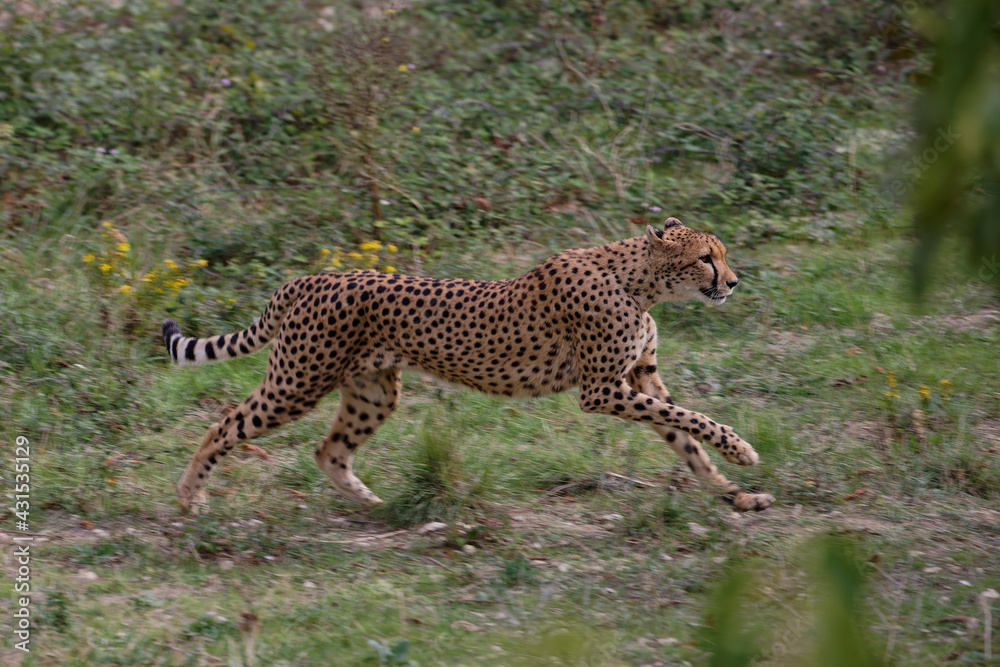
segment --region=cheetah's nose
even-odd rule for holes
[[[728,287],[733,288],[738,284],[739,280],[735,278],[733,279],[726,282],[726,283]]]

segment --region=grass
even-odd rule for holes
[[[910,300],[908,215],[882,189],[905,142],[903,115],[928,62],[921,43],[895,18],[888,33],[872,17],[890,4],[843,2],[821,14],[766,1],[732,11],[714,3],[595,3],[540,13],[534,3],[421,3],[394,18],[391,46],[360,50],[358,65],[344,62],[341,28],[362,22],[357,6],[317,15],[310,6],[254,0],[238,11],[223,2],[84,4],[17,19],[0,44],[0,170],[0,443],[31,442],[32,591],[32,653],[0,648],[0,662],[25,665],[667,665],[986,664],[979,592],[1000,586],[1000,458],[996,294],[966,271],[956,246],[942,250],[927,299]],[[311,457],[334,415],[335,394],[305,417],[234,452],[210,479],[208,515],[182,514],[172,488],[207,427],[260,383],[267,354],[206,367],[170,368],[158,331],[165,314],[200,336],[243,328],[284,280],[304,272],[375,264],[426,275],[486,278],[517,276],[555,251],[629,237],[670,214],[721,234],[741,283],[723,309],[682,302],[657,306],[659,369],[678,403],[734,426],[763,456],[760,467],[719,467],[744,487],[774,494],[777,504],[763,514],[737,515],[694,480],[650,429],[580,412],[573,392],[533,401],[489,398],[408,373],[396,413],[358,453],[355,471],[387,504],[367,512],[338,497]],[[395,83],[383,93],[355,68],[390,63]],[[17,594],[0,595],[2,632],[11,637]],[[0,511],[7,548],[16,521],[13,506]],[[649,483],[649,487],[610,482],[609,472]],[[350,131],[378,115],[363,138]]]

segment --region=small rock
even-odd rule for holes
[[[77,574],[78,578],[84,581],[95,581],[99,579],[98,575],[91,571],[82,571]]]
[[[690,530],[694,535],[699,537],[703,537],[709,534],[709,530],[703,526],[695,522],[689,522],[688,526]]]
[[[220,570],[225,571],[231,570],[235,564],[233,560],[227,559],[220,559],[218,562],[218,566]]]
[[[941,567],[932,566],[928,566],[930,567],[925,567],[923,570],[924,573],[931,574],[937,573],[941,571]]]
[[[665,561],[672,561],[673,557],[670,555],[666,553],[662,553],[661,555],[661,559]]]
[[[420,534],[425,534],[439,531],[443,530],[447,528],[447,524],[442,522],[430,522],[418,527],[417,532]]]
[[[458,629],[465,630],[469,632],[477,632],[483,629],[482,628],[468,621],[462,620],[457,620],[451,623],[451,627],[454,629]]]
[[[613,513],[600,516],[599,519],[601,521],[611,522],[620,521],[624,518],[621,514],[616,513]]]
[[[316,589],[317,587],[316,583],[312,581],[307,580],[303,582],[303,587],[307,589]]]
[[[556,566],[557,570],[561,573],[567,573],[572,569],[571,566],[566,563],[559,562]]]
[[[678,643],[679,640],[673,637],[664,637],[662,638],[657,638],[656,641],[658,645],[665,646],[670,646]]]
[[[468,555],[472,555],[476,553],[476,549],[473,545],[469,544],[465,544],[462,548],[462,552]]]
[[[705,396],[713,392],[713,386],[706,382],[699,382],[694,385],[694,389],[697,391],[700,396]]]
[[[102,538],[106,538],[110,537],[110,533],[106,530],[99,528],[95,528],[90,532],[97,537]]]

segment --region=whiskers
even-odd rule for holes
[[[699,290],[707,299],[708,305],[717,306],[723,304],[732,292],[732,290],[721,291],[718,287],[714,286],[710,288],[699,288]]]
[[[712,300],[718,300],[724,298],[729,295],[722,295],[716,286],[713,286],[709,288],[700,288],[700,291],[707,297]]]

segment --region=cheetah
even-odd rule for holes
[[[277,289],[259,319],[243,331],[206,338],[184,337],[175,321],[167,319],[161,328],[171,359],[182,366],[251,355],[273,340],[265,381],[227,416],[210,427],[177,486],[180,504],[195,509],[206,502],[205,483],[212,470],[235,446],[310,412],[325,394],[340,389],[339,409],[327,435],[314,453],[315,460],[339,493],[365,506],[383,502],[351,471],[354,453],[399,405],[402,369],[415,369],[485,393],[514,397],[543,396],[578,387],[580,409],[650,424],[687,464],[693,474],[716,489],[736,510],[763,510],[774,502],[769,494],[747,492],[718,472],[700,443],[710,443],[730,464],[757,465],[759,454],[730,427],[675,404],[656,370],[657,328],[648,310],[657,303],[691,297],[713,306],[724,303],[739,281],[726,262],[726,248],[717,237],[687,227],[672,217],[659,229],[648,225],[646,234],[597,247],[562,251],[519,278],[491,281],[427,278],[367,271],[300,276]]]

